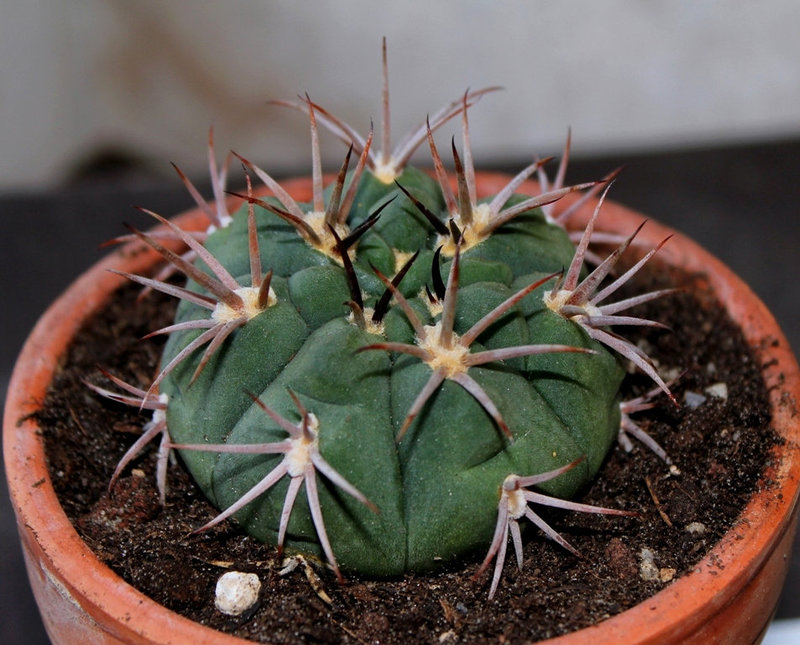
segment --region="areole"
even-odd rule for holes
[[[775,606],[785,573],[796,524],[796,507],[800,477],[800,423],[794,403],[800,394],[800,373],[787,343],[767,309],[730,270],[687,238],[677,233],[659,254],[664,262],[704,275],[766,365],[764,376],[770,391],[774,426],[786,442],[775,449],[775,458],[767,475],[776,486],[756,493],[737,524],[691,572],[642,604],[593,627],[551,641],[555,643],[710,643],[752,643],[763,633]],[[143,274],[157,261],[156,255],[137,245],[121,248],[87,272],[48,310],[27,341],[12,377],[4,419],[4,447],[8,479],[30,578],[50,637],[57,643],[240,643],[245,641],[202,627],[163,608],[136,591],[103,565],[80,539],[59,506],[47,472],[41,438],[33,418],[69,341],[87,319],[125,279],[108,272],[108,268]],[[604,230],[628,233],[642,223],[642,216],[607,201],[599,224]],[[487,174],[478,176],[478,191],[483,195],[495,194],[508,180],[506,176]],[[647,245],[655,246],[672,232],[651,220],[639,235]],[[283,184],[296,200],[308,201],[311,195],[311,180],[301,179]],[[197,210],[179,217],[181,227],[198,230],[207,224],[204,216]],[[573,225],[582,226],[592,213],[594,203],[588,203],[574,216]],[[724,568],[710,567],[712,561],[725,563]]]

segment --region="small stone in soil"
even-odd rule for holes
[[[261,582],[256,574],[236,571],[229,571],[222,575],[217,582],[215,592],[215,606],[221,612],[230,616],[238,616],[252,609],[259,600],[261,588]]]

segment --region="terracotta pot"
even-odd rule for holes
[[[786,441],[775,448],[767,476],[775,484],[756,493],[733,528],[692,571],[641,604],[595,626],[547,642],[561,644],[723,643],[727,645],[759,642],[774,611],[786,572],[797,520],[796,506],[800,476],[800,421],[795,404],[800,397],[800,372],[787,342],[770,313],[750,289],[725,266],[686,237],[677,234],[660,253],[661,260],[704,275],[761,359],[772,406],[773,426]],[[80,277],[44,314],[23,348],[10,383],[4,420],[4,450],[7,476],[30,580],[47,630],[54,643],[113,643],[232,644],[246,642],[206,628],[163,608],[124,582],[98,559],[80,539],[58,503],[45,463],[43,442],[33,417],[71,340],[87,318],[125,281],[106,270],[111,267],[135,273],[146,272],[157,260],[154,253],[135,245],[121,248]],[[602,229],[630,233],[642,220],[641,215],[607,201],[598,226]],[[672,231],[651,221],[639,236],[644,242],[654,245]],[[508,178],[487,173],[479,178],[479,192],[486,195],[497,191]],[[310,181],[298,180],[284,184],[298,200],[310,200]],[[181,226],[202,229],[206,219],[196,210],[179,217]],[[574,217],[576,226],[588,218],[594,205],[590,204]]]

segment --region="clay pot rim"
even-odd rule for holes
[[[118,637],[124,634],[136,642],[159,641],[166,632],[172,643],[235,645],[246,641],[205,627],[164,608],[119,578],[99,560],[77,534],[58,503],[45,463],[43,443],[33,419],[68,343],[89,315],[102,306],[108,294],[128,281],[106,270],[124,263],[126,272],[143,272],[159,258],[139,243],[130,243],[101,260],[80,277],[45,311],[27,340],[15,366],[9,386],[4,417],[3,447],[10,493],[23,538],[34,553],[47,560],[60,592],[83,607],[99,624],[118,622]],[[567,644],[578,632],[596,645],[625,642],[635,633],[642,642],[657,642],[664,636],[675,637],[693,632],[750,581],[768,555],[785,534],[800,491],[800,419],[795,404],[800,398],[800,369],[786,339],[764,304],[730,269],[690,239],[650,220],[637,237],[651,247],[670,235],[674,236],[659,253],[661,259],[690,273],[702,273],[734,319],[741,325],[747,340],[760,357],[767,352],[773,361],[762,372],[768,387],[774,427],[786,441],[773,449],[774,458],[764,477],[775,484],[756,491],[737,523],[691,571],[642,603],[597,625],[546,642]],[[614,219],[616,231],[630,232],[644,220],[641,215],[607,199],[596,228],[608,231],[608,222]],[[509,180],[505,174],[479,173],[479,192],[493,194]],[[187,229],[202,229],[208,221],[198,209],[180,215],[177,221]],[[310,179],[300,178],[282,184],[302,200],[310,191]],[[591,214],[595,204],[591,202],[574,215],[571,224],[582,226]],[[520,192],[537,190],[533,182],[521,187]],[[756,553],[755,559],[742,556],[746,553]],[[681,621],[670,618],[680,611]],[[712,603],[695,599],[713,597]]]

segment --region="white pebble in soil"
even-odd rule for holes
[[[727,384],[723,382],[719,382],[707,387],[706,387],[704,391],[711,396],[715,398],[721,399],[723,401],[727,401],[728,397],[728,391]]]
[[[256,574],[233,571],[229,571],[222,575],[217,582],[215,596],[215,606],[221,612],[230,616],[238,616],[254,607],[258,603],[261,587],[261,582]]]
[[[659,577],[659,570],[654,561],[655,557],[654,552],[645,547],[640,551],[640,576],[643,580],[650,581],[657,580]]]
[[[691,534],[696,535],[702,535],[706,533],[707,529],[706,525],[700,522],[695,521],[686,525],[685,530]]]
[[[707,401],[707,397],[703,395],[693,391],[687,390],[684,394],[684,402],[687,407],[692,410],[697,409],[701,405]]]
[[[655,563],[656,556],[653,551],[646,547],[642,547],[640,554],[640,577],[646,581],[658,581],[664,583],[670,582],[674,577],[676,573],[676,569],[669,567],[663,567],[659,568]]]

